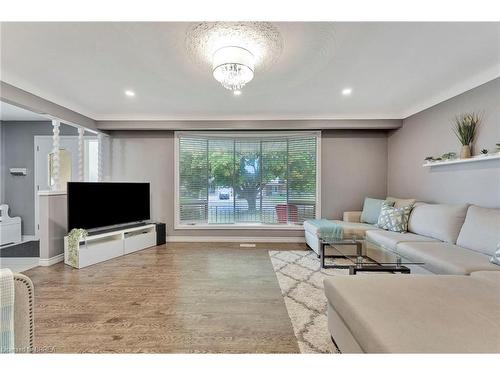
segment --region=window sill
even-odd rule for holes
[[[250,223],[252,224],[195,224],[191,225],[187,224],[176,224],[173,229],[186,230],[283,230],[298,231],[304,229],[302,224],[284,224],[280,225],[268,224]]]

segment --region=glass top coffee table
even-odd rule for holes
[[[375,247],[384,255],[383,260],[376,261],[363,255],[362,250],[365,239],[361,237],[353,237],[340,239],[333,237],[324,237],[319,239],[321,243],[320,250],[320,258],[321,268],[327,269],[331,268],[344,269],[348,269],[350,275],[354,275],[359,272],[384,272],[409,274],[412,270],[407,266],[414,265],[422,265],[425,263],[419,262],[415,262],[404,259],[397,253],[391,249],[369,241],[370,246]],[[355,255],[349,254],[344,248],[353,246],[355,249]],[[336,253],[335,255],[327,255],[325,251],[328,248],[333,248]],[[340,262],[334,262],[330,264],[325,264],[325,259],[343,260]]]

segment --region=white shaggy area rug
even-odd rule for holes
[[[346,275],[348,270],[334,269],[321,269],[319,260],[314,252],[310,251],[268,251],[279,283],[286,306],[301,353],[340,353],[330,338],[327,322],[327,301],[324,294],[323,281],[325,277],[336,275]]]

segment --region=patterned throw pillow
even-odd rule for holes
[[[383,204],[381,210],[377,225],[379,228],[391,231],[398,232],[406,232],[407,230],[410,213],[413,207],[413,205],[408,206],[399,208],[395,208],[387,204]]]

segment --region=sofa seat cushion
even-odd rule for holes
[[[363,223],[347,222],[339,220],[331,220],[331,222],[342,226],[344,234],[344,238],[353,237],[353,236],[360,237],[364,237],[367,230],[376,228],[374,225]],[[319,228],[309,221],[305,221],[303,225],[304,225],[304,230],[310,233],[312,233],[318,236],[318,230]]]
[[[397,252],[403,257],[411,261],[426,263],[422,266],[432,272],[438,274],[468,275],[472,272],[485,270],[500,271],[500,266],[494,264],[490,262],[490,258],[486,255],[479,253],[451,244],[439,242],[402,242],[397,245]]]
[[[464,222],[468,206],[464,205],[436,204],[417,203],[414,207],[410,216],[408,224],[408,230],[414,233],[438,239],[445,242],[456,243],[457,238]]]
[[[389,275],[385,274],[367,275],[359,274],[355,276],[335,276],[325,279],[325,293],[330,305],[340,316],[364,352],[373,353],[464,353],[500,352],[500,284],[493,285],[483,280],[466,276],[434,275]],[[334,339],[336,332],[331,332]]]
[[[478,271],[470,273],[470,277],[477,278],[494,283],[500,285],[500,271]]]
[[[469,206],[466,217],[457,240],[457,245],[490,255],[493,255],[500,243],[500,209],[485,208],[477,206]]]
[[[437,240],[429,237],[407,232],[403,233],[381,230],[370,230],[366,232],[366,240],[367,240],[376,244],[381,245],[390,249],[395,250],[398,243],[403,242],[441,242]]]

